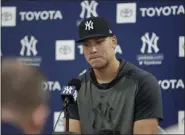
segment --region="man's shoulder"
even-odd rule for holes
[[[131,73],[133,79],[134,79],[140,82],[140,81],[145,79],[147,76],[151,76],[154,77],[153,74],[148,71],[145,70],[137,66],[130,62],[127,62],[126,66],[125,67],[126,70],[130,73]]]
[[[84,69],[79,75],[77,78],[82,82],[83,82],[87,79],[90,77],[88,77],[90,73],[90,69]]]
[[[16,135],[20,134],[23,134],[23,130],[18,127],[18,126],[8,122],[1,121],[1,130],[3,134],[18,134]]]
[[[148,92],[148,90],[153,91],[159,90],[160,88],[158,84],[158,82],[155,76],[151,73],[131,63],[127,63],[129,64],[127,65],[131,74],[132,79],[135,80],[136,84],[137,83],[138,90],[139,88],[140,90],[141,86],[143,91],[147,90]],[[155,90],[152,89],[154,88]]]

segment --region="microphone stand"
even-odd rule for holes
[[[64,101],[63,105],[64,115],[66,119],[66,131],[64,132],[57,132],[53,133],[53,135],[57,134],[56,135],[62,134],[61,135],[65,134],[72,135],[74,134],[77,135],[77,133],[71,132],[69,132],[69,107],[70,109],[69,104],[69,100],[68,99]]]
[[[69,104],[68,106],[69,102],[67,102],[64,106],[64,116],[66,116],[66,132],[69,132]]]

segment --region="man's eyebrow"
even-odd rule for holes
[[[107,38],[103,37],[99,37],[95,38],[95,40],[105,40]]]
[[[96,38],[92,38],[97,41],[98,40],[102,40],[103,41],[107,38],[105,37],[94,37]],[[84,40],[83,43],[84,45],[84,43],[88,43],[89,41],[88,40]]]

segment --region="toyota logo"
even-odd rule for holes
[[[65,46],[60,47],[59,52],[62,54],[66,55],[70,53],[71,52],[71,48],[69,46],[65,45]]]
[[[126,9],[121,10],[121,13],[120,13],[122,17],[128,17],[132,16],[133,13],[131,9],[126,8]]]
[[[2,21],[8,21],[12,19],[12,14],[8,12],[4,12],[3,14],[2,12]]]

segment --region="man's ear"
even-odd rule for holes
[[[113,49],[115,49],[117,45],[117,38],[114,34],[114,36],[112,36],[112,45]]]
[[[49,113],[49,111],[46,105],[42,105],[38,106],[33,112],[32,117],[32,123],[35,128],[36,129],[41,130],[43,127],[48,117]]]

